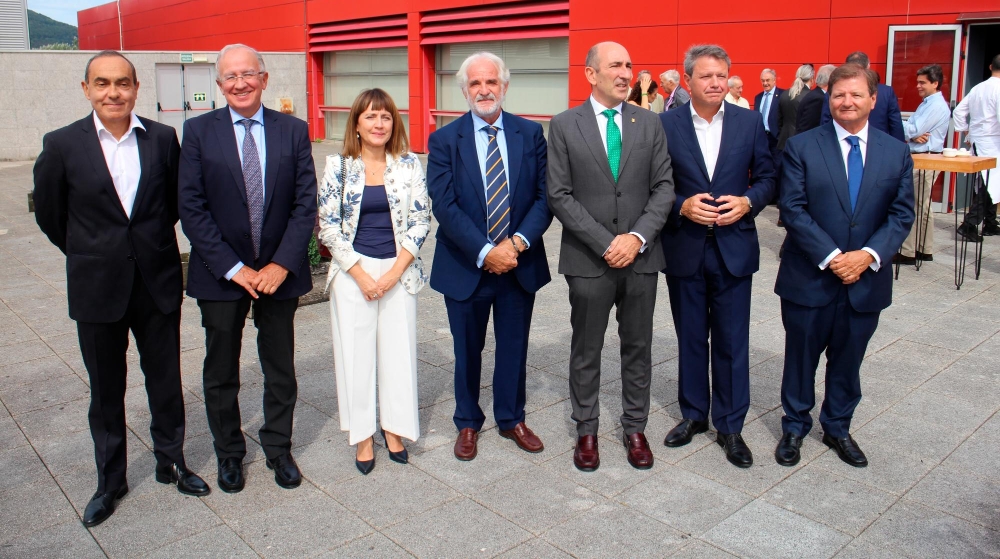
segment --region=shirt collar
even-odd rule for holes
[[[596,116],[600,116],[606,110],[610,108],[614,110],[620,114],[622,113],[623,103],[619,103],[616,107],[606,107],[595,99],[592,94],[589,99]]]
[[[845,129],[834,120],[833,122],[838,139],[838,142],[842,142],[849,136],[854,135],[858,137],[861,143],[866,145],[869,131],[869,124],[866,120],[865,127],[856,134],[852,134]]]
[[[938,91],[934,93],[925,97],[922,102],[933,102],[934,97],[941,97],[941,100],[943,100],[943,93],[940,91]]]
[[[263,105],[261,105],[256,112],[251,118],[262,126],[264,125],[263,112]],[[230,107],[229,108],[230,115],[234,125],[245,118]]]
[[[473,112],[470,111],[473,121],[473,126],[475,131],[480,131],[487,126],[493,126],[501,130],[504,130],[503,121],[503,111],[501,110],[500,114],[495,122],[491,125]]]
[[[144,126],[133,111],[130,114],[130,119],[129,128],[119,141],[122,141],[129,137],[133,129],[138,128],[142,129],[144,131],[146,130]],[[99,136],[102,131],[111,134],[100,119],[95,110],[93,113],[93,118],[95,123],[95,127]]]
[[[723,102],[717,112],[713,117],[713,124],[719,116],[724,117],[725,107],[725,102]],[[690,111],[693,118],[697,118],[703,122],[708,122],[698,115],[693,104],[694,103],[690,103]]]

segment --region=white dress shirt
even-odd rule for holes
[[[121,204],[127,216],[131,218],[134,203],[138,187],[141,171],[137,139],[134,131],[137,127],[145,131],[145,128],[133,112],[130,116],[129,128],[120,139],[116,139],[106,128],[94,111],[93,118],[106,163]]]
[[[956,132],[968,132],[968,136],[975,148],[978,156],[1000,157],[1000,77],[991,77],[985,81],[978,84],[966,95],[956,108],[953,114]],[[995,170],[983,170],[981,174],[993,200],[1000,200],[1000,182],[997,178],[1000,174]]]
[[[832,121],[836,131],[844,162],[845,174],[848,167],[848,157],[852,145],[846,140],[852,134],[841,126],[836,121]],[[863,166],[866,161],[867,142],[869,129],[867,121],[862,130],[853,135],[859,138],[859,148],[861,152]],[[874,250],[869,247],[864,247],[861,249],[873,256],[874,261],[869,266],[872,271],[879,271],[881,264],[880,257]],[[819,266],[820,270],[825,270],[833,259],[842,252],[839,248],[835,248]]]
[[[690,108],[695,132],[708,174],[709,180],[712,180],[717,163],[722,139],[723,120],[725,109],[725,103],[722,103],[719,109],[710,122],[700,117],[691,103]]]
[[[614,107],[606,107],[595,99],[592,95],[589,99],[594,111],[600,134],[601,139],[606,153],[608,148],[607,143],[607,127],[608,119],[602,112],[610,108],[615,110],[614,118],[622,140],[622,145],[624,145],[624,133],[622,123],[622,114],[623,102]],[[635,235],[642,243],[639,253],[645,252],[646,246],[646,240],[638,233],[633,231],[629,233]],[[610,249],[610,244],[605,253]]]

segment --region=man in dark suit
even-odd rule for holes
[[[796,124],[795,129],[797,134],[813,129],[820,125],[824,107],[828,103],[827,90],[829,77],[836,66],[828,64],[821,67],[817,73],[816,80],[816,87],[805,94],[800,103],[796,115]]]
[[[770,152],[775,159],[780,155],[778,144],[780,132],[779,119],[779,110],[780,98],[784,90],[776,86],[776,73],[773,69],[765,68],[762,72],[760,78],[763,90],[754,97],[754,110],[760,114],[762,118]]]
[[[830,104],[834,121],[791,138],[785,148],[780,205],[787,233],[775,288],[781,299],[782,319],[786,334],[782,388],[783,434],[774,454],[778,464],[790,466],[799,462],[801,442],[813,426],[810,413],[815,404],[814,385],[817,365],[824,351],[827,358],[825,396],[819,419],[824,431],[823,442],[836,451],[843,461],[855,467],[867,466],[867,459],[850,434],[851,419],[861,396],[859,370],[868,343],[877,326],[880,312],[890,305],[892,286],[891,259],[901,245],[914,221],[912,162],[907,146],[875,128],[867,119],[877,101],[877,78],[873,72],[850,63],[833,71],[829,84]]]
[[[535,293],[551,280],[542,237],[552,218],[547,208],[545,187],[546,145],[540,125],[501,110],[511,74],[500,57],[482,51],[466,58],[456,76],[471,111],[430,135],[427,177],[433,212],[439,223],[430,287],[443,294],[454,341],[456,410],[453,418],[459,433],[453,452],[460,461],[472,460],[477,454],[478,433],[486,418],[479,404],[482,356],[491,310],[497,344],[493,377],[493,412],[502,437],[512,439],[523,451],[542,452],[544,443],[525,425],[526,369],[529,332]]]
[[[902,142],[906,142],[901,115],[897,97],[892,87],[886,84],[878,83],[877,96],[878,102],[873,106],[867,122],[876,129],[886,133]],[[867,70],[870,70],[870,60],[867,54],[859,50],[850,54],[845,60],[845,64],[856,64]],[[823,112],[821,120],[824,125],[832,120],[829,103],[825,103],[822,108]]]
[[[89,421],[95,448],[98,488],[84,512],[83,521],[87,527],[98,525],[114,513],[117,500],[127,494],[125,425],[126,359],[130,330],[136,339],[151,414],[150,431],[157,465],[154,476],[159,483],[175,483],[181,493],[199,496],[208,495],[209,487],[197,476],[186,469],[183,452],[185,417],[180,375],[180,345],[181,265],[174,227],[177,220],[177,176],[179,148],[173,128],[136,116],[133,112],[139,85],[133,64],[116,51],[102,51],[88,60],[82,89],[94,108],[92,115],[46,135],[34,168],[34,195],[36,222],[48,237],[66,256],[69,317],[77,322],[81,353],[90,378],[91,394]]]
[[[593,92],[587,101],[552,118],[549,131],[548,203],[563,227],[559,267],[569,286],[572,333],[569,380],[573,419],[577,425],[578,440],[573,464],[582,471],[595,471],[600,463],[597,444],[601,358],[610,311],[616,307],[621,359],[623,440],[629,463],[638,470],[653,467],[653,455],[644,434],[650,402],[652,323],[656,294],[656,274],[663,266],[663,254],[657,245],[659,233],[674,201],[673,183],[665,136],[655,114],[625,102],[632,73],[629,53],[619,44],[608,42],[595,45],[587,53],[585,72]]]
[[[259,359],[264,379],[263,409],[264,423],[258,434],[268,468],[273,469],[277,485],[287,488],[299,486],[302,477],[290,451],[294,408],[297,394],[294,366],[294,319],[299,297],[312,289],[307,250],[316,217],[316,178],[306,122],[262,107],[261,96],[269,81],[263,59],[255,50],[242,44],[223,47],[216,62],[217,82],[229,105],[185,122],[179,177],[180,217],[183,228],[192,245],[188,276],[188,295],[198,300],[207,339],[203,379],[208,421],[219,463],[218,485],[225,492],[238,492],[245,486],[241,462],[246,453],[238,398],[242,334],[248,312],[253,306]]]
[[[665,445],[672,447],[687,445],[695,434],[707,431],[709,411],[718,434],[716,438],[731,463],[742,468],[752,466],[752,454],[740,435],[749,406],[749,329],[752,276],[759,268],[759,246],[754,218],[773,197],[775,176],[763,122],[757,113],[725,102],[730,59],[721,46],[703,45],[691,48],[685,55],[685,78],[691,86],[692,100],[689,108],[660,115],[672,162],[677,200],[661,236],[666,263],[665,272],[674,323],[679,345],[679,401],[683,420],[666,436]],[[711,357],[711,394],[709,387],[709,362]]]

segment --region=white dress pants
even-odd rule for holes
[[[349,432],[349,444],[354,445],[372,436],[376,429],[376,384],[382,429],[413,441],[419,437],[416,350],[416,296],[408,293],[399,282],[378,300],[367,301],[354,279],[342,269],[334,276],[331,287],[330,305],[336,379],[341,430]],[[362,256],[359,264],[376,281],[394,265],[396,258],[378,259]]]

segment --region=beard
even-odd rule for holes
[[[505,97],[502,93],[498,99],[493,93],[485,95],[478,95],[473,98],[467,95],[466,99],[471,111],[477,116],[484,119],[497,114],[501,108]],[[493,103],[484,109],[479,106],[477,102],[485,100],[493,101]]]

